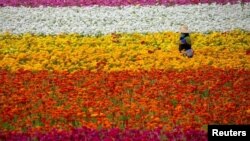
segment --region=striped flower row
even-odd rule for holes
[[[205,3],[214,3],[221,4],[232,3],[230,4],[241,3],[250,2],[249,0],[63,0],[65,1],[59,0],[3,0],[1,1],[0,2],[0,6],[30,6],[35,7],[43,5],[44,6],[91,6],[95,5],[108,6],[116,6],[135,5],[171,5],[175,4],[182,5],[192,4]]]
[[[240,28],[246,30],[250,30],[250,3],[248,3],[243,6],[239,4],[231,5],[218,5],[214,4],[210,5],[206,4],[199,5],[177,6],[172,7],[158,6],[136,6],[114,7],[101,7],[97,6],[89,7],[71,7],[55,8],[49,7],[45,8],[41,7],[37,8],[17,7],[4,7],[0,8],[0,32],[11,32],[15,34],[20,34],[28,32],[38,34],[48,34],[71,33],[75,33],[91,35],[106,34],[116,32],[124,32],[128,33],[137,32],[144,33],[149,32],[178,31],[181,24],[185,24],[189,25],[191,31],[196,32],[223,31],[227,31]]]
[[[191,37],[195,54],[194,58],[188,60],[180,55],[178,51],[178,34],[170,32],[158,33],[146,35],[140,34],[114,34],[97,37],[90,37],[82,36],[77,34],[52,36],[53,35],[39,36],[29,34],[21,35],[1,35],[0,38],[0,60],[0,68],[15,71],[19,69],[32,70],[58,70],[71,71],[84,70],[99,71],[97,70],[110,71],[135,70],[141,69],[145,70],[156,69],[162,69],[166,70],[171,69],[179,70],[188,69],[195,69],[206,65],[223,68],[241,68],[250,69],[249,54],[250,37],[248,36],[249,32],[235,31],[234,32],[222,33],[216,32],[209,34],[192,33]]]
[[[113,129],[108,130],[104,129],[100,130],[94,130],[89,128],[83,127],[84,128],[79,128],[73,129],[69,131],[61,131],[55,130],[51,132],[45,134],[41,133],[37,133],[33,135],[32,135],[25,133],[15,133],[1,134],[0,132],[0,140],[11,141],[17,141],[15,140],[22,141],[34,140],[45,141],[63,141],[67,140],[88,141],[114,141],[112,140],[119,141],[131,141],[135,140],[142,141],[160,141],[164,140],[173,141],[179,140],[198,141],[207,141],[207,133],[203,131],[195,130],[191,129],[185,130],[183,130],[179,127],[174,130],[170,132],[166,132],[159,128],[160,129],[150,130],[133,130],[129,129],[123,130],[115,128]]]
[[[0,70],[0,106],[0,131],[13,131],[34,133],[38,131],[43,132],[47,132],[56,129],[66,130],[72,128],[85,126],[94,129],[110,128],[133,129],[155,129],[162,126],[166,131],[170,131],[177,126],[181,126],[185,129],[194,128],[192,129],[206,130],[206,125],[211,124],[248,124],[250,109],[248,101],[250,100],[249,89],[249,83],[250,71],[242,69],[227,69],[225,70],[212,67],[204,67],[200,69],[179,72],[171,70],[165,71],[160,70],[142,71],[132,71],[106,72],[100,71],[96,72],[84,71],[78,71],[74,73],[41,70],[43,71],[28,71],[20,70],[14,73],[4,70]]]

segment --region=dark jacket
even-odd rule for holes
[[[185,50],[191,49],[191,42],[190,38],[189,33],[181,33],[180,40],[179,49],[180,53],[182,50],[187,51]]]

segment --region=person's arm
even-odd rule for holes
[[[180,40],[182,44],[186,44],[187,43],[185,38],[184,38]]]
[[[181,35],[180,39],[180,43],[183,44],[185,44],[186,43],[185,38],[185,36]]]

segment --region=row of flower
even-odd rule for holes
[[[250,76],[250,40],[249,31],[250,5],[249,0],[233,5],[216,5],[225,4],[223,0],[217,1],[213,4],[185,5],[192,3],[210,3],[206,1],[169,0],[163,1],[150,0],[112,1],[71,0],[61,1],[55,0],[29,1],[5,0],[0,2],[0,10],[0,140],[106,140],[190,140],[199,141],[207,140],[206,132],[208,124],[249,124],[250,106],[249,84]],[[185,58],[178,53],[179,34],[175,33],[183,23],[188,24],[191,30],[205,34],[192,32],[191,37],[195,55],[192,59]],[[173,4],[186,4],[183,6],[164,7]],[[74,6],[72,7],[45,7],[47,6]],[[96,6],[103,5],[113,6],[122,5],[121,7]],[[239,30],[229,31],[236,28],[243,29],[246,31]],[[92,7],[75,7],[88,5]],[[162,6],[151,6],[157,3]],[[130,6],[132,5],[145,5],[143,6]],[[211,31],[224,31],[222,32],[209,32]],[[7,5],[20,7],[9,7]],[[236,1],[226,1],[236,3]]]
[[[69,131],[59,131],[55,130],[51,132],[45,134],[41,133],[37,133],[31,136],[30,134],[24,133],[17,133],[1,134],[0,132],[0,140],[11,141],[26,141],[30,140],[49,141],[68,141],[72,140],[77,141],[128,141],[160,141],[164,140],[173,141],[179,140],[196,141],[207,141],[207,134],[203,131],[188,129],[190,130],[184,130],[184,131],[179,127],[174,130],[170,132],[166,132],[161,130],[162,129],[148,130],[133,130],[129,129],[123,130],[115,128],[113,129],[107,130],[103,129],[99,130],[94,130],[89,128],[83,127],[84,128],[79,128],[73,129]]]
[[[235,29],[239,29],[250,30],[250,3],[246,3],[245,5],[238,4],[232,5],[218,5],[214,4],[210,5],[206,4],[169,7],[161,6],[136,6],[114,7],[104,7],[100,6],[88,7],[65,7],[61,8],[57,7],[41,7],[37,8],[17,7],[4,7],[0,8],[0,32],[3,33],[7,31],[17,34],[27,33],[44,34],[76,33],[88,35],[107,34],[117,32],[127,33],[142,32],[140,33],[152,32],[173,31],[177,32],[181,24],[185,24],[189,25],[191,31],[196,32],[223,31],[227,31]]]
[[[179,34],[171,32],[167,32],[151,34],[111,34],[103,36],[94,37],[84,36],[76,34],[63,34],[55,36],[50,35],[40,36],[30,34],[18,35],[4,34],[0,35],[0,68],[15,71],[19,69],[32,70],[49,70],[68,71],[72,72],[83,69],[84,70],[99,71],[97,70],[110,71],[135,70],[141,69],[146,70],[154,69],[173,70],[194,69],[208,65],[223,68],[241,68],[250,69],[249,54],[250,48],[250,39],[249,32],[240,31],[235,30],[235,31],[225,33],[215,32],[207,34],[193,33],[191,37],[195,54],[194,58],[188,60],[184,57],[182,57],[178,51],[178,40]]]
[[[85,126],[92,129],[114,128],[129,129],[155,129],[159,127],[164,128],[165,131],[170,131],[180,125],[184,130],[189,129],[206,130],[208,124],[249,124],[250,107],[249,102],[250,98],[249,89],[250,71],[242,69],[230,69],[224,70],[211,67],[205,67],[197,70],[188,70],[180,72],[155,70],[147,71],[139,71],[101,72],[78,71],[74,73],[41,71],[36,72],[20,70],[14,73],[4,70],[0,71],[0,131],[14,131],[27,133],[44,132],[48,132],[54,129],[63,130]]]
[[[230,3],[230,4],[250,2],[250,0],[63,0],[65,1],[59,0],[4,0],[0,1],[0,6],[30,6],[34,7],[41,6],[91,6],[95,5],[104,6],[116,6],[135,5],[166,5],[166,6],[178,4],[179,5],[197,4],[202,3],[210,3],[225,4]]]

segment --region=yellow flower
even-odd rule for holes
[[[0,50],[0,67],[3,68],[8,67],[9,69],[16,70],[22,68],[30,70],[47,70],[45,69],[65,70],[69,69],[75,71],[80,69],[96,71],[97,63],[105,60],[105,65],[102,70],[109,71],[136,70],[141,69],[149,70],[153,68],[156,69],[173,69],[180,70],[200,67],[206,65],[223,68],[239,68],[250,69],[250,56],[246,54],[246,50],[249,49],[250,39],[248,32],[234,31],[226,34],[218,32],[214,32],[210,34],[192,33],[191,37],[195,54],[193,58],[189,59],[182,57],[178,51],[178,42],[179,34],[171,32],[159,33],[154,33],[145,35],[137,33],[133,34],[121,34],[116,37],[109,35],[98,37],[80,37],[76,34],[63,34],[55,36],[39,36],[28,34],[21,35],[18,40],[15,38],[11,38],[0,40],[1,49]],[[11,36],[15,37],[17,35],[0,35],[1,36]],[[112,41],[114,37],[117,41]]]

